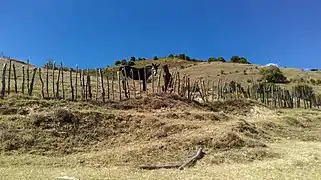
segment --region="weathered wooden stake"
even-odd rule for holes
[[[15,93],[17,94],[18,93],[17,80],[16,71],[15,64],[13,64],[13,68],[14,80]]]
[[[98,71],[99,71],[97,67],[96,69],[96,101],[98,101],[98,98],[99,94],[98,96],[99,92],[99,84],[98,75]]]
[[[115,75],[113,70],[112,75],[112,83],[111,87],[112,95],[112,100],[115,100],[115,97],[114,92],[115,94],[114,90],[114,87]]]
[[[37,68],[34,68],[33,71],[33,73],[30,85],[29,90],[29,96],[31,96],[32,95],[34,82],[35,77],[37,70]]]
[[[2,99],[5,95],[5,91],[6,87],[5,89],[6,85],[5,81],[6,77],[6,70],[7,64],[5,63],[3,64],[2,77],[2,86],[1,93],[1,97]]]
[[[122,98],[121,93],[122,95],[121,90],[121,82],[120,73],[121,72],[117,71],[118,78],[119,90],[119,99],[122,100]]]
[[[139,97],[141,97],[141,82],[140,75],[140,71],[138,69],[138,74],[139,84],[138,82],[139,88]]]
[[[44,91],[44,84],[41,74],[41,68],[39,68],[39,78],[41,82],[41,93],[43,100],[45,98]]]
[[[61,70],[61,82],[62,86],[63,100],[65,98],[65,94],[64,83],[64,73],[63,64],[61,61],[61,68],[60,66]]]
[[[9,72],[8,77],[8,84],[7,93],[9,96],[10,92],[10,88],[11,76],[11,71],[12,61],[9,56],[9,70],[8,74]]]
[[[73,83],[72,78],[72,69],[70,69],[70,76],[69,74],[70,78],[70,86],[71,90],[72,100],[73,102],[75,100],[74,91]],[[76,78],[77,80],[77,76],[76,74]],[[76,85],[77,87],[77,82]]]
[[[106,78],[107,82],[107,97],[109,101],[110,98],[110,84],[109,80],[108,71],[107,71],[106,75],[107,74]]]
[[[46,90],[47,96],[49,99],[49,69],[48,64],[50,63],[47,63],[46,70]]]
[[[22,70],[22,92],[24,95],[25,90],[24,92],[25,84],[25,70],[23,65]]]
[[[76,73],[75,86],[75,100],[79,99],[78,98],[78,74],[79,68],[77,63],[76,68]]]
[[[103,77],[103,73],[101,69],[99,69],[100,79],[101,85],[101,89],[102,101],[105,102],[105,93],[104,84]]]
[[[132,82],[134,91],[134,98],[136,98],[136,90],[134,76],[133,69],[131,69]]]
[[[91,83],[91,79],[88,68],[87,71],[87,78],[88,90],[88,94],[91,101],[92,99],[92,90]]]
[[[58,73],[58,75],[56,85],[56,97],[58,100],[59,96],[59,82],[60,78],[61,68],[59,68]]]
[[[53,93],[53,97],[56,97],[55,90],[55,61],[53,62],[52,73],[52,80],[53,78],[52,83]]]
[[[27,73],[26,71],[27,75],[27,88],[28,94],[30,94],[29,90],[30,92],[30,88],[29,83],[30,83],[29,80],[30,82],[29,75],[30,77],[29,72],[30,74],[29,70],[29,66],[30,60],[28,57],[27,62]]]

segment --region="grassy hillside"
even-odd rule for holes
[[[195,103],[188,103],[185,99],[175,96],[163,94],[158,94],[141,99],[105,104],[77,102],[36,100],[11,98],[0,101],[0,178],[5,179],[53,179],[63,175],[84,179],[207,179],[215,178],[222,179],[281,179],[285,177],[292,179],[320,179],[321,142],[321,111],[305,110],[273,110],[251,101],[232,101],[205,106]],[[170,170],[142,171],[136,167],[145,164],[167,164],[184,162],[200,146],[204,146],[206,155],[195,167],[186,169],[184,171]]]

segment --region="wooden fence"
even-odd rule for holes
[[[286,89],[275,84],[261,83],[249,83],[245,85],[235,81],[228,82],[222,78],[218,80],[214,80],[202,78],[197,78],[192,81],[190,77],[177,71],[173,72],[169,83],[166,84],[161,71],[155,76],[153,74],[148,81],[147,91],[143,92],[141,80],[138,81],[124,78],[119,71],[109,71],[105,69],[96,69],[94,75],[87,69],[80,69],[77,64],[76,69],[70,69],[68,72],[62,69],[62,62],[58,68],[54,63],[52,68],[30,68],[29,64],[21,66],[21,64],[17,65],[9,61],[9,64],[5,63],[2,68],[2,76],[0,97],[3,98],[8,95],[13,94],[24,94],[28,96],[40,97],[44,99],[65,99],[73,101],[99,101],[104,102],[112,100],[122,100],[130,98],[140,98],[149,94],[158,92],[174,93],[191,100],[199,100],[208,103],[216,101],[221,101],[237,99],[250,99],[255,100],[275,108],[319,108],[321,104],[321,95],[314,92],[312,88],[308,86],[296,85],[290,89]],[[168,88],[163,86],[168,84]]]

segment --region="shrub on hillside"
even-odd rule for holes
[[[124,59],[121,61],[121,65],[127,65],[127,61],[128,60]]]
[[[121,61],[117,60],[116,59],[115,64],[116,66],[121,65]]]
[[[226,62],[226,61],[223,57],[219,57],[218,56],[217,61],[222,62]]]
[[[126,64],[130,66],[134,66],[135,64],[135,62],[134,61],[130,61]]]
[[[214,57],[210,57],[209,59],[208,57],[208,62],[213,62],[218,61],[218,59]]]
[[[233,63],[248,64],[250,64],[250,62],[248,62],[248,60],[246,58],[237,56],[232,56],[230,62]]]
[[[136,59],[133,55],[130,59],[130,61],[131,61],[135,62],[136,60]]]
[[[158,58],[159,57],[155,56],[154,55],[153,60],[158,60]]]
[[[187,56],[186,55],[185,60],[190,61],[191,60],[189,56]]]
[[[287,81],[287,79],[279,68],[275,66],[268,66],[270,67],[266,67],[262,68],[260,72],[263,77],[262,76],[262,80],[264,80],[270,83],[286,83]]]
[[[169,57],[167,58],[173,59],[175,57],[173,56],[175,55],[171,54],[167,56]]]

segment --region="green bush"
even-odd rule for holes
[[[173,59],[175,57],[173,56],[175,55],[171,54],[167,56],[169,57],[167,58]]]
[[[158,58],[159,57],[155,56],[154,55],[153,60],[158,60]]]
[[[116,59],[115,64],[117,66],[121,64],[121,61],[117,60]]]
[[[135,62],[134,61],[130,61],[126,64],[130,66],[134,66],[135,64]]]
[[[265,67],[260,70],[261,75],[263,76],[262,79],[270,83],[286,83],[287,81],[287,79],[278,67],[274,66],[268,66],[270,67]]]
[[[218,59],[214,57],[210,57],[209,59],[208,57],[208,62],[213,62],[218,61]]]
[[[191,59],[188,55],[187,57],[186,55],[185,60],[190,61],[191,61]]]
[[[135,62],[136,60],[136,59],[133,55],[130,59],[130,61],[131,61]]]
[[[252,64],[249,62],[248,61],[245,57],[233,56],[232,55],[230,62],[233,63],[249,64]]]
[[[219,57],[218,56],[217,61],[222,62],[226,62],[226,61],[223,57]]]

